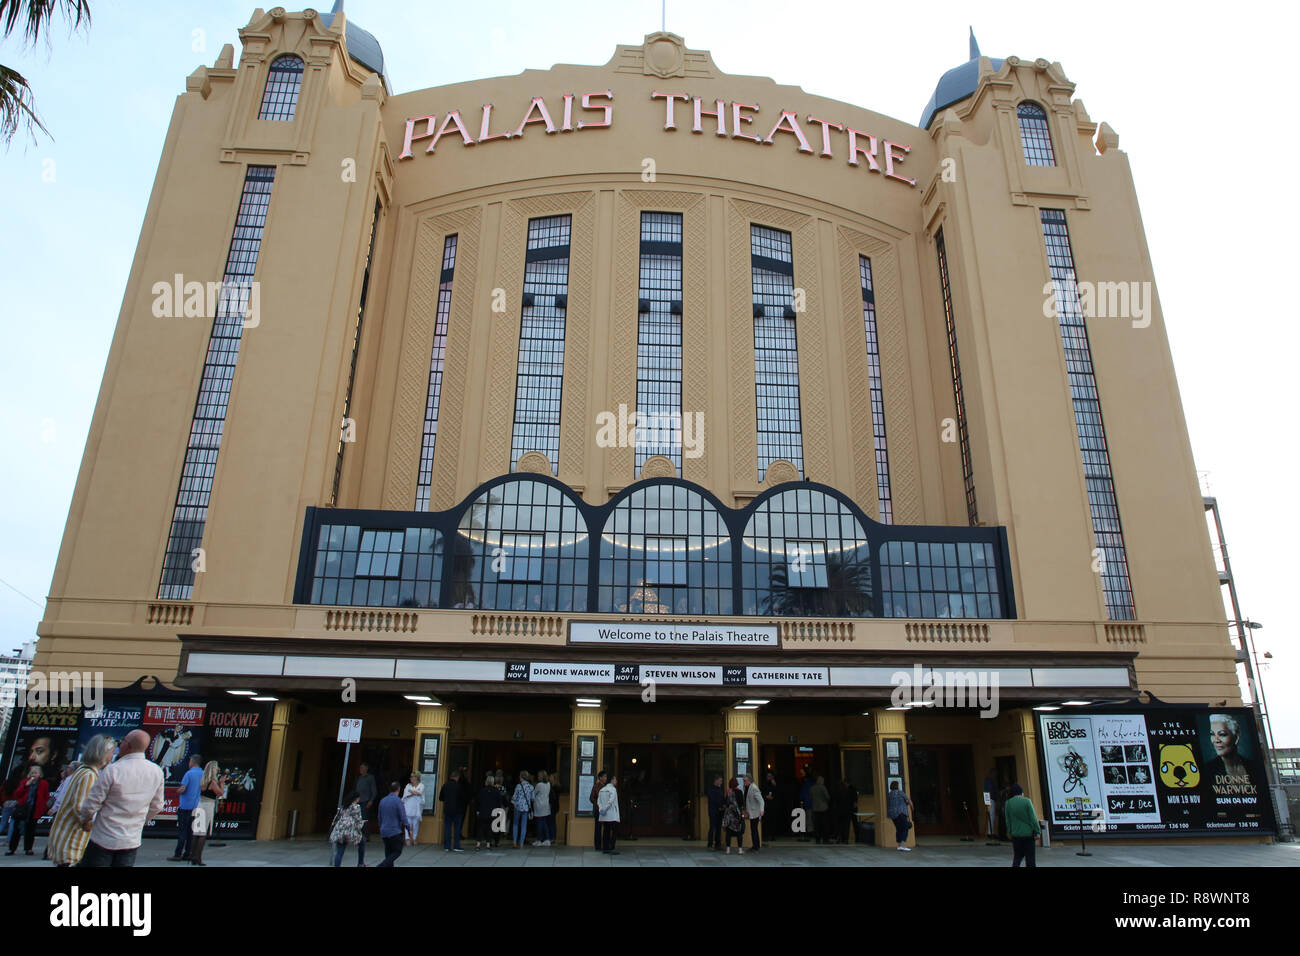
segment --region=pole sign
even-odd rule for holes
[[[1140,710],[1040,714],[1038,740],[1049,822],[1060,835],[1077,834],[1082,820],[1093,834],[1150,835],[1266,834],[1276,832],[1263,755],[1250,708],[1202,708],[1160,707]]]
[[[337,742],[352,744],[360,742],[363,721],[359,718],[340,718]]]

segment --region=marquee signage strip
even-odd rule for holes
[[[820,152],[813,148],[796,111],[782,109],[765,137],[744,129],[754,126],[761,110],[758,104],[719,99],[709,100],[686,93],[651,91],[650,99],[665,101],[665,131],[676,131],[679,103],[683,114],[692,120],[691,133],[704,135],[706,116],[715,136],[761,145],[775,145],[779,133],[791,137],[798,152],[833,159],[842,133],[848,165],[858,167],[865,161],[867,171],[914,187],[917,181],[895,171],[912,148],[836,122],[808,114],[802,122],[820,128]],[[459,109],[406,118],[400,161],[414,158],[413,143],[428,140],[425,155],[434,154],[439,140],[446,134],[458,135],[465,148],[492,141],[523,138],[528,125],[541,124],[547,134],[566,133],[613,126],[613,90],[582,93],[580,111],[600,114],[600,121],[574,120],[576,93],[563,93],[558,126],[543,96],[532,96],[517,127],[492,132],[494,104],[483,104],[477,139],[471,134]]]
[[[618,645],[640,644],[649,645],[706,646],[780,647],[778,629],[774,626],[739,626],[702,624],[682,625],[646,623],[574,622],[569,623],[569,643],[575,644]]]
[[[644,679],[665,685],[834,687],[883,689],[897,687],[901,672],[914,679],[916,667],[797,664],[694,664],[682,661],[634,662],[571,661],[567,662],[312,656],[194,652],[189,653],[185,674],[331,678],[362,677],[402,680],[587,684],[638,684]],[[924,680],[942,685],[954,682],[953,675],[997,675],[997,686],[1005,689],[1129,687],[1128,668],[1115,665],[1089,668],[1009,667],[978,670],[928,666],[918,668]]]

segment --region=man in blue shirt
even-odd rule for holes
[[[179,808],[177,816],[178,828],[178,840],[173,856],[168,858],[169,861],[189,860],[191,855],[192,841],[192,823],[193,813],[199,804],[202,777],[201,758],[198,754],[193,754],[189,759],[189,767],[182,779],[179,791]]]
[[[405,819],[404,808],[399,794],[400,784],[395,781],[390,785],[390,793],[380,801],[378,809],[379,832],[385,846],[386,856],[379,866],[384,867],[392,867],[395,860],[403,853]]]

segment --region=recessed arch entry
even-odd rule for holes
[[[1009,618],[1016,616],[1007,539],[1004,528],[884,525],[872,519],[845,492],[811,481],[786,482],[765,490],[742,508],[730,508],[708,489],[682,478],[656,477],[635,482],[601,505],[589,504],[561,480],[545,474],[513,473],[486,481],[452,508],[439,512],[307,508],[294,600],[301,604],[687,616]]]

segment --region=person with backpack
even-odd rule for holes
[[[619,800],[616,786],[617,780],[615,776],[608,774],[608,782],[600,789],[597,804],[602,837],[601,844],[602,851],[609,855],[620,855],[616,848],[616,828],[620,821]]]
[[[725,854],[730,855],[731,840],[735,837],[740,855],[744,854],[743,840],[745,811],[743,791],[739,788],[737,778],[730,778],[723,804],[722,826],[725,836]]]
[[[515,848],[524,848],[525,844],[527,825],[533,802],[534,788],[530,781],[530,774],[526,771],[521,771],[511,801],[514,811],[512,827],[512,835]]]

